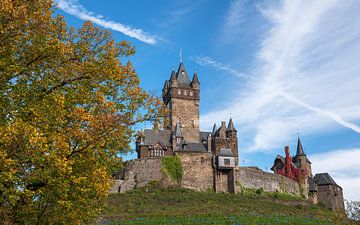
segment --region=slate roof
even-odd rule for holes
[[[218,155],[221,156],[235,157],[234,156],[234,155],[230,149],[221,149]]]
[[[183,135],[181,131],[181,127],[180,123],[178,123],[176,124],[175,133],[175,137],[183,137]]]
[[[170,143],[171,137],[171,131],[169,130],[156,130],[146,129],[144,132],[144,145],[154,145],[158,143],[159,142],[163,145],[167,146],[171,145],[171,141]]]
[[[207,150],[204,144],[200,143],[182,143],[177,150],[177,151],[192,152],[207,152]]]
[[[185,67],[183,63],[180,63],[177,74],[177,77],[176,77],[180,85],[181,84],[186,84],[190,85],[191,82],[187,73]]]
[[[200,131],[200,141],[199,139],[200,142],[208,140],[207,139],[208,135],[212,134],[212,132],[208,132]]]
[[[216,135],[215,134],[217,130],[216,123],[214,123],[213,130],[212,131],[212,135]]]
[[[200,83],[196,72],[194,72],[193,79],[192,78],[192,83]]]
[[[319,173],[314,176],[314,179],[319,186],[326,185],[335,185],[340,187],[333,179],[328,173]]]
[[[297,151],[296,156],[306,156],[305,152],[304,151],[299,137],[298,136]]]
[[[317,192],[318,190],[317,184],[316,183],[314,179],[310,177],[308,177],[308,181],[309,189],[310,192]]]
[[[297,147],[297,151],[296,155],[293,158],[293,163],[300,166],[299,159],[300,156],[305,156],[307,162],[311,164],[310,160],[307,157],[304,150],[301,142],[299,136],[298,139]]]
[[[237,131],[236,130],[234,127],[233,121],[231,117],[228,124],[227,130],[233,131]]]

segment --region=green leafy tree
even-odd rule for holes
[[[108,32],[101,29],[86,21],[80,29],[68,28],[63,16],[53,16],[54,4],[51,0],[2,0],[0,6],[0,186],[0,220],[5,224],[74,224],[89,223],[100,214],[105,202],[108,191],[111,185],[111,171],[122,163],[117,154],[128,151],[133,132],[132,128],[135,123],[153,119],[162,112],[160,100],[151,96],[139,87],[139,79],[130,62],[124,62],[126,57],[135,53],[134,48],[127,42],[116,43]]]

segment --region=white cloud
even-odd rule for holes
[[[87,20],[91,21],[96,24],[104,27],[110,29],[120,32],[128,36],[139,40],[146,43],[153,45],[157,43],[156,37],[147,33],[140,29],[129,26],[116,22],[109,20],[105,20],[102,15],[96,15],[92,12],[87,11],[81,4],[79,4],[78,0],[56,0],[57,6],[59,8],[65,12],[78,18],[83,20]]]
[[[261,12],[269,22],[269,30],[264,36],[257,54],[257,59],[251,75],[252,79],[247,81],[247,87],[239,90],[236,102],[231,102],[220,111],[207,113],[201,117],[202,128],[206,128],[213,122],[230,118],[230,112],[237,126],[239,137],[250,139],[246,146],[242,146],[242,151],[268,151],[286,145],[294,136],[298,127],[303,136],[312,134],[316,132],[326,132],[343,127],[348,128],[355,132],[359,133],[360,107],[358,103],[360,96],[359,88],[360,84],[360,65],[357,61],[360,57],[360,20],[358,20],[360,1],[321,0],[317,1],[289,0],[284,0],[272,5],[260,6]],[[203,65],[214,66],[210,63],[203,63]],[[225,64],[220,65],[226,68]]]
[[[225,16],[224,24],[222,28],[222,38],[226,41],[230,41],[228,40],[234,41],[234,36],[238,34],[241,30],[241,24],[246,21],[245,20],[245,12],[246,12],[244,8],[245,2],[244,0],[233,0],[230,4],[230,5],[229,9]]]
[[[216,60],[212,58],[207,56],[193,56],[189,58],[199,65],[204,66],[208,66],[212,67],[217,70],[221,71],[225,71],[225,72],[236,76],[242,78],[248,78],[248,76],[232,68],[228,65],[215,61]]]
[[[310,155],[309,158],[312,162],[312,166],[313,174],[317,173],[328,172],[335,180],[339,185],[343,187],[344,194],[344,198],[348,200],[360,200],[359,189],[360,191],[360,160],[359,162],[360,154],[360,148],[356,148],[352,149],[347,149],[335,150],[323,153]]]

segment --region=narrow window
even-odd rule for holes
[[[224,159],[224,165],[226,166],[230,166],[230,159]]]

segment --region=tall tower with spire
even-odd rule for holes
[[[177,125],[181,129],[183,136],[183,141],[190,143],[198,143],[200,138],[199,129],[199,112],[200,90],[200,83],[196,72],[194,72],[193,76],[191,81],[183,63],[181,61],[176,73],[173,67],[170,77],[170,79],[165,81],[164,87],[162,91],[163,95],[163,100],[168,110],[168,119],[170,126],[169,128],[175,132]]]
[[[304,151],[300,138],[298,137],[297,147],[297,151],[296,154],[293,159],[293,162],[296,163],[303,172],[307,172],[306,173],[308,177],[312,177],[312,172],[311,163],[309,159],[307,157]]]

